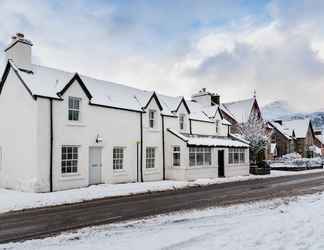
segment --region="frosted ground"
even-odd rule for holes
[[[50,193],[26,193],[17,191],[2,189],[0,187],[0,213],[16,210],[64,204],[66,204],[107,197],[122,196],[153,191],[160,191],[178,189],[196,186],[201,186],[220,183],[240,181],[255,179],[268,178],[281,176],[303,174],[319,172],[323,172],[324,170],[320,169],[321,170],[312,170],[297,172],[271,171],[271,175],[261,176],[243,176],[223,178],[207,179],[200,179],[194,182],[176,181],[162,181],[138,183],[116,184],[108,184],[96,185],[84,188]]]
[[[88,228],[46,239],[0,245],[0,249],[35,250],[39,249],[54,250],[69,250],[74,249],[83,250],[112,249],[116,250],[121,249],[146,249],[150,250],[159,249],[169,250],[176,249],[231,249],[235,250],[244,249],[265,249],[269,250],[276,249],[324,249],[324,194],[317,194],[301,197],[292,197],[288,199],[278,199],[271,201],[240,205],[222,208],[214,208],[181,212],[153,217],[142,220],[136,220],[125,223],[119,223],[96,227]]]

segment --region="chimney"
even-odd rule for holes
[[[16,35],[12,37],[12,40],[8,47],[5,50],[6,55],[7,59],[12,59],[15,64],[18,68],[26,70],[32,70],[32,64],[31,60],[32,54],[32,46],[33,46],[32,42],[24,37],[24,34],[20,33],[17,33]]]
[[[193,95],[192,96],[192,101],[199,103],[204,106],[210,106],[219,105],[220,103],[220,97],[218,94],[212,93],[207,91],[206,88],[202,88],[199,92]]]
[[[282,120],[276,120],[273,122],[280,124],[282,126],[283,123]]]
[[[320,130],[314,130],[314,134],[317,135],[322,135],[322,131]]]

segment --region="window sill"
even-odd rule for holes
[[[66,180],[70,181],[71,180],[81,180],[85,178],[79,174],[63,174],[60,176],[60,180],[64,181]]]
[[[147,131],[150,132],[154,133],[155,132],[156,133],[162,131],[160,129],[152,128],[147,128]]]
[[[153,169],[145,169],[144,174],[152,175],[154,174],[158,174],[161,172],[159,170]]]
[[[84,127],[87,126],[83,123],[77,122],[69,122],[68,121],[67,126],[76,127]]]
[[[185,167],[186,170],[197,169],[201,169],[214,168],[218,168],[218,166],[208,165],[204,165],[200,166],[191,166]]]
[[[113,170],[113,175],[116,176],[126,176],[127,174],[128,173],[124,170]]]

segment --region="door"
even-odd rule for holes
[[[224,167],[225,169],[224,162],[224,150],[218,150],[218,176],[221,177],[225,177],[225,171]]]
[[[89,185],[98,184],[102,183],[102,148],[100,147],[90,147],[89,150]]]

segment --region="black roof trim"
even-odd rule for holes
[[[129,109],[125,108],[117,107],[106,105],[104,105],[92,103],[89,100],[89,105],[94,106],[106,108],[116,109],[125,111],[134,112],[141,113],[145,113],[144,111]]]
[[[33,74],[35,73],[31,70],[26,69],[22,68],[18,68],[19,70],[25,73],[32,74]]]
[[[50,99],[54,100],[63,101],[63,99],[59,97],[52,97],[40,95],[34,95],[34,97],[39,98]]]
[[[177,115],[173,115],[161,114],[161,116],[165,117],[174,118],[178,118],[178,116]],[[144,111],[143,113],[145,113]]]
[[[168,128],[167,131],[171,133],[171,134],[175,136],[181,140],[187,143],[189,141],[187,140],[186,140],[181,137]]]
[[[142,108],[145,109],[146,109],[152,100],[152,99],[156,99],[155,100],[159,107],[160,111],[164,110],[163,109],[163,108],[155,92],[153,92],[153,93],[146,105]]]
[[[89,100],[93,99],[92,98],[92,96],[90,92],[87,88],[83,81],[82,80],[78,73],[75,73],[75,74],[72,78],[65,86],[62,90],[57,93],[57,94],[60,98],[72,84],[76,81],[77,81],[85,93]]]
[[[7,78],[11,68],[15,73],[18,78],[28,92],[33,98],[35,101],[36,99],[36,97],[29,88],[22,78],[19,73],[15,68],[16,67],[12,66],[12,63],[9,59],[8,61],[5,70],[1,79],[0,86],[0,94],[1,94],[4,84]]]
[[[189,118],[189,120],[194,121],[200,122],[211,123],[216,123],[213,121],[208,121],[195,119]]]
[[[22,40],[17,40],[4,50],[4,52],[6,52],[13,47],[18,43],[20,42],[21,43],[31,46],[33,46],[33,44],[29,42]]]
[[[208,145],[196,145],[187,143],[187,146],[190,147],[206,147],[210,148],[208,147],[213,148],[241,148],[246,149],[250,147],[246,146],[224,146],[218,145],[220,146]]]
[[[182,103],[184,104],[186,109],[189,115],[191,113],[189,108],[187,104],[185,99],[184,98],[183,96],[177,107],[173,112],[177,112],[179,109]]]
[[[224,119],[222,112],[219,106],[218,106],[217,110],[219,113],[221,117],[221,119]],[[215,115],[216,117],[216,114]]]
[[[10,71],[11,66],[9,62],[9,60],[6,65],[5,69],[2,75],[0,83],[0,94],[1,94],[4,84],[7,78]]]

